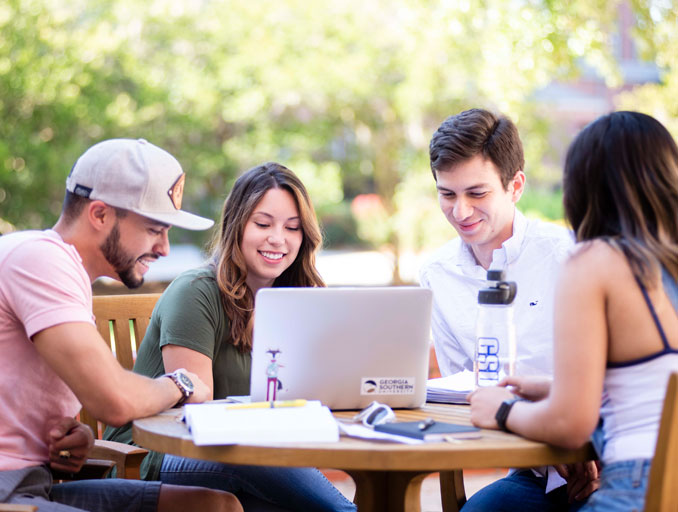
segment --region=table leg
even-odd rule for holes
[[[440,471],[440,482],[442,507],[443,512],[458,512],[466,501],[465,491],[463,478],[463,474],[461,470],[456,470],[452,471]]]
[[[356,470],[345,470],[353,479],[356,485],[356,493],[354,501],[357,505],[359,512],[420,512],[421,487],[423,479],[431,472],[407,471],[378,471]]]

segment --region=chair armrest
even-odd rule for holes
[[[0,504],[0,512],[36,512],[38,509],[38,507],[34,505],[16,504]]]
[[[140,466],[143,459],[148,454],[148,450],[131,445],[110,441],[101,440],[97,439],[94,446],[90,452],[90,457],[94,459],[106,459],[114,462],[117,469],[117,478],[136,479],[140,479]]]
[[[106,459],[98,459],[88,458],[78,473],[71,473],[52,469],[51,472],[54,481],[67,481],[80,480],[99,479],[106,478],[116,465],[115,461]]]

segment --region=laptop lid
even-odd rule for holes
[[[265,288],[257,292],[254,319],[251,383],[251,400],[256,401],[283,400],[301,398],[319,400],[332,409],[360,409],[375,400],[394,407],[407,408],[420,407],[425,403],[429,348],[432,295],[430,290],[416,287],[340,288]]]

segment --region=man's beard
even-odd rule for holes
[[[144,277],[135,275],[134,269],[137,259],[129,256],[124,252],[120,243],[120,233],[117,221],[110,233],[100,247],[103,254],[106,259],[113,267],[118,276],[124,285],[131,289],[140,287],[144,282]]]

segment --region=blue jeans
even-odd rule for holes
[[[0,472],[0,503],[26,504],[38,506],[41,512],[79,512],[86,511],[109,512],[156,512],[161,482],[147,482],[117,479],[88,480],[69,482],[52,486],[52,476],[46,466],[34,466],[18,470]]]
[[[170,455],[164,455],[159,477],[162,483],[199,486],[232,492],[240,499],[246,511],[253,510],[277,511],[282,510],[302,510],[306,512],[355,511],[357,507],[350,501],[316,469],[308,468],[292,468],[244,465],[234,465],[186,458]]]
[[[601,487],[591,495],[585,507],[580,512],[621,512],[642,511],[644,507],[648,480],[651,463],[651,459],[638,459],[616,462],[603,466],[601,473]]]
[[[518,471],[487,486],[475,493],[463,507],[463,512],[511,512],[515,511],[528,512],[566,511],[571,512],[579,510],[586,502],[576,502],[569,504],[565,485],[545,494],[547,478],[537,476],[530,470]]]

